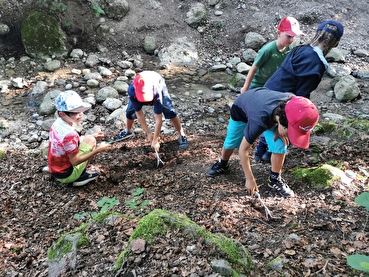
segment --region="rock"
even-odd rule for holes
[[[206,9],[204,4],[200,3],[195,3],[191,5],[190,9],[187,13],[187,16],[185,20],[188,25],[193,28],[197,28],[202,25],[204,25],[206,21],[207,15]]]
[[[61,62],[58,60],[50,60],[52,61],[47,61],[44,65],[45,70],[48,70],[46,71],[52,72],[56,71],[56,70],[61,68]]]
[[[10,30],[9,26],[3,23],[0,23],[0,35],[5,35],[9,33],[10,31]]]
[[[357,83],[354,77],[350,75],[348,76],[343,76],[334,87],[334,91],[336,99],[341,102],[349,101],[355,99],[360,93]]]
[[[63,91],[57,90],[51,90],[53,91],[49,91],[44,97],[39,108],[39,113],[42,115],[49,115],[53,114],[56,110],[55,105],[55,101],[56,97]]]
[[[120,20],[129,12],[130,8],[130,7],[127,1],[125,0],[106,0],[104,6],[104,11],[108,17],[116,20]]]
[[[156,48],[156,39],[154,37],[150,36],[146,36],[144,40],[144,42],[143,47],[146,52],[150,54],[153,54]]]
[[[52,17],[40,12],[31,12],[24,20],[21,27],[21,34],[22,42],[27,53],[29,55],[34,58],[45,58],[50,56],[54,56],[58,58],[65,57],[67,56],[69,48],[67,41],[67,37],[61,28],[58,22]]]
[[[116,89],[112,87],[108,86],[109,87],[105,87],[99,90],[96,96],[96,100],[98,103],[102,103],[103,102],[108,98],[113,98],[118,99],[119,95]]]
[[[103,106],[109,110],[113,111],[117,109],[122,106],[122,101],[118,99],[114,98],[107,98],[102,104]]]
[[[192,43],[189,39],[185,37],[181,37],[176,40],[169,46],[160,50],[158,54],[158,57],[160,61],[160,66],[169,65],[184,66],[188,65],[189,66],[193,66],[197,64],[198,58],[198,54],[194,43]]]
[[[266,40],[263,36],[258,33],[254,32],[250,32],[245,35],[245,37],[244,42],[246,47],[250,48],[256,51],[260,49],[266,42]]]

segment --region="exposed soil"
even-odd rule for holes
[[[205,100],[198,96],[204,107],[215,109],[215,114],[194,109],[190,114],[180,103],[196,96],[196,88],[191,88],[187,96],[177,89],[171,92],[182,100],[174,102],[188,135],[190,147],[179,152],[175,135],[163,135],[160,154],[165,165],[157,169],[155,154],[142,134],[128,141],[114,144],[112,150],[96,156],[92,165],[101,171],[99,178],[87,186],[78,188],[62,185],[41,171],[47,160],[41,155],[34,156],[18,151],[8,151],[1,160],[0,169],[1,182],[0,193],[1,222],[0,229],[0,276],[48,276],[47,251],[60,235],[75,230],[84,220],[75,220],[73,215],[100,211],[97,202],[104,197],[114,197],[121,203],[113,209],[131,217],[111,225],[95,223],[89,228],[87,234],[91,244],[78,250],[77,268],[71,268],[62,276],[112,276],[113,264],[124,249],[140,218],[150,210],[163,209],[183,214],[209,231],[240,241],[252,255],[256,267],[247,276],[365,276],[347,265],[345,256],[355,253],[368,254],[368,212],[354,203],[355,197],[368,188],[368,180],[364,170],[369,171],[367,149],[369,145],[369,138],[364,134],[345,140],[333,136],[331,145],[315,144],[308,150],[301,150],[291,147],[284,168],[284,176],[296,194],[294,198],[286,199],[269,190],[265,183],[271,166],[267,164],[253,164],[253,170],[260,188],[261,197],[273,215],[272,219],[266,218],[264,209],[256,199],[247,195],[244,186],[244,176],[236,153],[232,157],[232,173],[214,178],[206,177],[205,173],[219,157],[228,122],[220,123],[217,118],[229,118],[228,99]],[[141,10],[121,23],[111,22],[117,33],[101,40],[111,49],[111,57],[124,50],[141,51],[138,43],[145,35],[156,29],[166,30],[168,36],[178,33],[196,39],[203,61],[214,56],[230,56],[241,49],[244,32],[253,30],[273,36],[279,16],[292,15],[301,21],[304,32],[311,35],[319,22],[327,17],[341,20],[346,28],[340,47],[351,52],[358,48],[366,48],[368,32],[365,28],[369,9],[367,1],[320,3],[313,1],[299,1],[291,5],[291,1],[223,1],[221,7],[225,28],[208,27],[203,37],[187,27],[180,19],[184,17],[190,1],[181,3],[182,9],[170,1],[163,1],[162,6],[170,10],[170,17],[158,16],[154,19],[142,15],[147,8]],[[159,236],[140,254],[132,254],[121,269],[119,276],[211,276],[210,261],[214,258],[225,258],[203,240],[184,236],[177,230],[172,230],[163,236]],[[360,176],[348,185],[338,181],[329,188],[318,189],[309,184],[294,180],[292,172],[295,166],[313,167],[329,162],[345,170],[350,169]],[[324,103],[328,111],[352,117],[351,108],[360,109],[355,103],[347,105],[338,103],[324,96],[331,78],[326,77],[311,99],[318,104]],[[144,188],[144,198],[151,203],[139,214],[124,204],[138,188]],[[1,95],[1,103],[10,98],[22,106],[27,100],[27,91],[10,90],[7,95]],[[349,54],[347,63],[354,71],[368,69],[367,61]],[[185,74],[172,77],[168,73],[168,87],[182,87],[190,75]],[[111,126],[104,126],[107,138],[114,138],[119,130]],[[0,21],[11,22],[9,7],[0,12]],[[283,260],[283,268],[272,268],[267,264],[278,257]],[[104,118],[109,112],[100,106],[94,108],[94,113]],[[367,85],[362,83],[363,94],[360,105],[366,106]],[[238,7],[243,4],[259,8],[255,13]],[[157,36],[164,45],[169,39],[158,30]],[[81,24],[88,27],[91,18],[80,16]],[[4,37],[0,46],[12,51]],[[132,11],[136,10],[141,1],[132,1]],[[28,121],[29,113],[15,115]],[[199,85],[209,85],[207,79],[199,79]],[[145,66],[155,69],[155,63],[146,62]],[[92,45],[84,51],[97,51]],[[37,148],[40,144],[34,143],[29,148]],[[194,245],[196,250],[191,252],[188,247]],[[137,42],[129,44],[134,35]],[[9,2],[21,10],[18,4]],[[210,36],[217,39],[209,41]]]

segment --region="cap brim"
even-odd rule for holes
[[[291,143],[295,146],[299,148],[305,149],[309,148],[310,140],[310,132],[305,132],[304,130],[302,133],[300,129],[296,129],[291,126],[289,126],[288,129],[288,136]]]
[[[69,112],[73,112],[76,113],[83,112],[91,108],[91,104],[84,102],[81,106],[72,110],[67,111]]]
[[[290,36],[305,36],[305,34],[303,32],[299,31],[293,32],[295,31],[289,30],[291,31],[283,31],[286,33]]]

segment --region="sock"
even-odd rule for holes
[[[222,160],[221,158],[220,163],[222,166],[227,166],[228,164],[228,160]]]
[[[275,180],[279,179],[281,174],[278,172],[278,173],[271,171],[270,175],[270,179],[273,180],[274,179]]]

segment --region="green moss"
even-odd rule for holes
[[[331,186],[332,182],[336,179],[333,175],[332,177],[331,171],[323,166],[316,168],[295,168],[293,172],[295,179],[300,180],[307,182],[312,185],[316,188],[325,188]]]
[[[51,260],[56,259],[60,259],[65,255],[72,252],[74,247],[78,248],[84,245],[89,245],[89,241],[82,233],[76,232],[75,233],[71,233],[63,235],[58,241],[49,248],[48,253],[48,259]]]
[[[58,21],[54,18],[40,12],[31,12],[25,19],[22,24],[21,33],[22,41],[26,51],[30,56],[42,58],[46,56],[56,55],[57,57],[67,55],[67,50],[65,49],[66,41],[66,37],[60,27]]]
[[[0,150],[0,159],[2,159],[5,154],[5,151],[4,150]]]
[[[208,242],[213,244],[218,250],[223,252],[228,256],[229,261],[241,268],[243,272],[249,271],[253,266],[251,256],[241,244],[221,235],[215,235],[207,231],[192,221],[185,215],[177,214],[163,210],[154,210],[140,220],[135,231],[130,238],[129,242],[137,238],[142,238],[151,242],[158,233],[163,235],[167,232],[168,228],[176,228],[181,230],[184,235],[191,237],[204,237]],[[123,261],[124,256],[128,253],[127,250],[121,254],[116,264],[115,268],[119,268]]]

